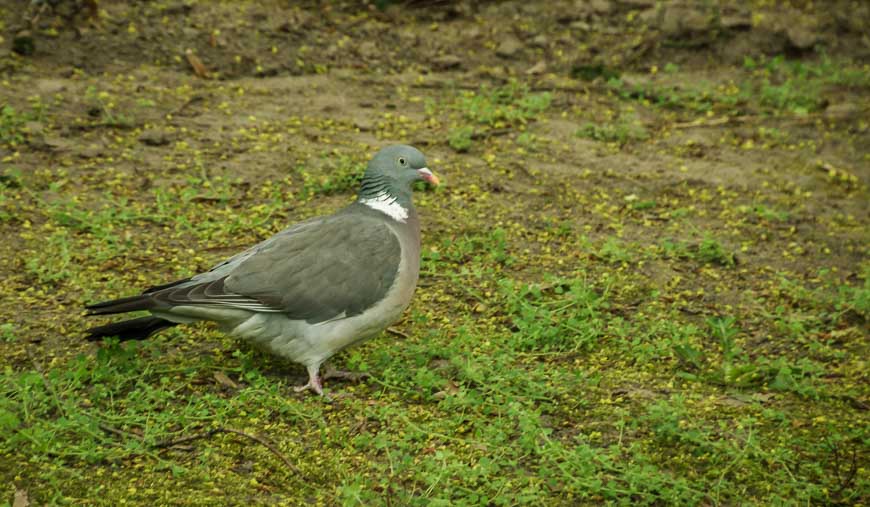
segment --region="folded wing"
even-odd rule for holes
[[[299,224],[187,281],[146,291],[157,307],[196,306],[216,306],[263,312],[277,312],[287,314],[291,318],[315,323],[359,314],[383,299],[397,277],[402,249],[393,231],[382,221],[367,216],[340,214],[321,220]]]

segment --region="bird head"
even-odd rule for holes
[[[416,148],[406,145],[391,145],[380,150],[369,163],[362,181],[360,193],[360,197],[371,197],[385,193],[395,197],[410,196],[412,184],[416,181],[422,180],[436,186],[440,183],[438,178],[427,166],[425,156]]]

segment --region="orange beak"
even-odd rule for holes
[[[418,174],[420,174],[421,178],[433,185],[436,186],[440,185],[440,179],[433,173],[427,168],[425,167],[417,170]]]

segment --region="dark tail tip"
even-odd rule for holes
[[[153,305],[152,299],[147,295],[139,295],[87,305],[88,315],[96,315],[122,313],[134,311],[150,309]]]
[[[107,324],[89,329],[86,339],[90,341],[98,341],[108,337],[118,337],[121,341],[136,340],[142,340],[166,328],[178,325],[168,320],[149,316]]]

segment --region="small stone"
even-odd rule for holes
[[[791,45],[795,48],[801,50],[807,50],[812,48],[818,41],[818,35],[812,31],[809,27],[800,25],[790,25],[786,30],[787,37]]]
[[[662,20],[661,29],[669,37],[678,37],[695,33],[703,32],[709,29],[711,20],[710,17],[697,10],[680,7],[674,7],[665,10]]]
[[[652,26],[658,24],[660,13],[659,9],[653,8],[644,9],[638,16],[638,20],[644,25],[648,26]]]
[[[726,15],[721,17],[720,23],[723,28],[730,29],[737,29],[739,30],[751,28],[751,17],[747,14],[735,14],[733,15]]]
[[[66,65],[59,67],[56,74],[64,78],[71,78],[76,75],[77,67],[70,65]]]
[[[512,57],[518,53],[522,48],[522,44],[519,40],[514,37],[507,37],[500,43],[496,50],[496,54],[501,57],[506,58]]]
[[[709,16],[696,10],[689,10],[683,20],[682,24],[686,31],[697,33],[703,32],[708,30],[712,21]]]
[[[665,10],[660,21],[661,21],[661,29],[664,34],[670,37],[678,36],[682,34],[681,18],[682,18],[680,11],[670,8]]]
[[[563,9],[563,11],[560,15],[561,22],[566,24],[579,19],[589,19],[593,13],[593,7],[589,0],[575,0],[573,8],[569,9]]]
[[[362,132],[366,132],[374,130],[374,124],[367,119],[360,118],[355,120],[354,123],[355,128]]]
[[[69,151],[72,147],[72,143],[66,139],[56,136],[47,136],[44,140],[44,147],[54,152]]]
[[[493,66],[491,67],[484,67],[480,68],[476,71],[476,75],[483,79],[487,79],[502,80],[507,79],[506,71],[503,66]]]
[[[178,1],[174,2],[171,2],[164,6],[163,10],[163,14],[169,16],[175,16],[186,15],[190,13],[193,9],[194,5],[192,1]]]
[[[471,27],[464,31],[463,34],[466,38],[470,39],[474,39],[478,38],[481,34],[481,32],[479,28],[475,27]]]
[[[547,66],[546,62],[542,60],[538,62],[533,66],[526,71],[526,74],[531,75],[537,75],[542,74],[547,71]]]
[[[188,39],[197,39],[200,35],[200,31],[194,27],[188,26],[182,27],[182,34]]]
[[[608,0],[591,0],[590,5],[592,11],[599,15],[606,14],[610,13],[612,9],[612,3]]]
[[[41,136],[44,131],[44,127],[42,123],[37,121],[27,121],[24,125],[24,130],[28,132],[32,136]]]
[[[407,44],[418,45],[420,37],[419,31],[413,28],[406,28],[399,30],[399,36],[403,43]]]
[[[378,49],[376,44],[372,40],[368,40],[361,43],[358,48],[358,51],[360,55],[367,58],[372,58],[378,55]]]
[[[544,34],[540,34],[536,36],[531,40],[531,46],[542,48],[547,47],[549,40]]]
[[[138,140],[142,143],[149,146],[163,146],[168,145],[171,141],[170,136],[162,130],[156,129],[147,129],[139,136]]]
[[[584,21],[575,21],[569,24],[569,26],[573,29],[579,30],[582,31],[589,31],[591,28],[590,24]]]
[[[43,149],[47,148],[45,138],[44,126],[41,122],[33,121],[29,121],[24,124],[24,130],[27,134],[27,144],[35,149]]]
[[[461,66],[462,60],[458,57],[454,55],[449,54],[437,57],[432,60],[433,67],[437,70],[447,70],[457,68]]]
[[[55,79],[40,79],[36,81],[36,89],[41,93],[51,95],[58,93],[65,90],[67,86],[65,80]]]
[[[846,120],[858,116],[861,112],[861,110],[857,104],[853,102],[842,102],[829,105],[825,110],[824,114],[826,118],[833,120]]]
[[[81,148],[78,152],[78,156],[81,158],[89,159],[98,157],[103,155],[103,150],[101,146],[94,144]]]

